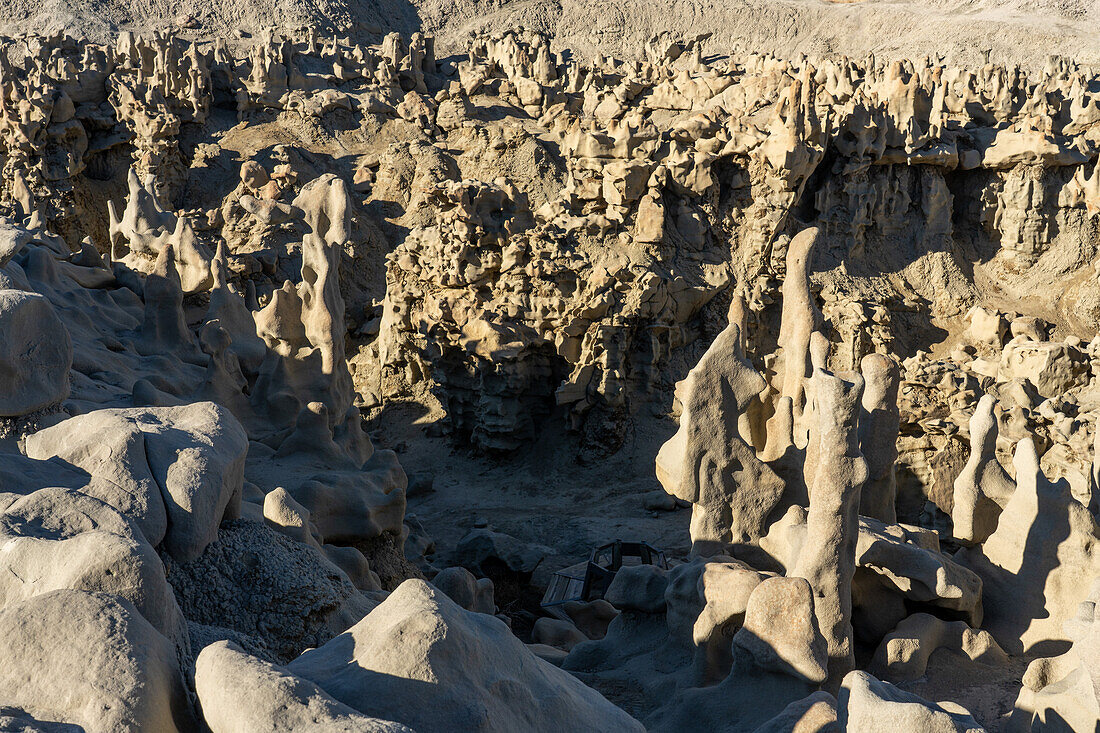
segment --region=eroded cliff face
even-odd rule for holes
[[[944,67],[927,59],[889,63],[869,58],[782,59],[750,53],[714,59],[700,42],[650,43],[644,61],[576,61],[533,32],[474,38],[465,58],[438,63],[431,37],[388,35],[371,47],[298,32],[272,31],[243,47],[123,34],[109,47],[60,37],[14,40],[5,63],[1,203],[14,218],[34,219],[140,273],[153,272],[159,252],[171,245],[190,308],[208,298],[215,250],[225,248],[226,281],[250,298],[252,311],[284,298],[283,283],[303,278],[302,230],[329,223],[305,221],[298,198],[307,182],[333,173],[350,194],[341,231],[340,282],[348,331],[330,343],[334,358],[348,357],[360,407],[372,415],[394,402],[419,402],[457,442],[492,451],[521,451],[542,429],[576,432],[582,457],[597,458],[618,450],[635,415],[675,410],[672,387],[726,323],[732,301],[748,352],[774,392],[781,391],[780,295],[790,237],[808,225],[822,232],[807,266],[821,329],[833,343],[830,367],[850,370],[871,352],[905,357],[901,451],[915,519],[929,497],[937,508],[960,466],[971,392],[1016,392],[1021,379],[1039,390],[1012,419],[1049,434],[1060,467],[1073,465],[1092,404],[1072,391],[1091,392],[1090,339],[1100,325],[1100,292],[1094,272],[1100,192],[1094,170],[1100,112],[1087,70],[1056,59],[1041,74],[990,64],[974,69]],[[1037,409],[1043,398],[1068,398],[1081,405],[1060,430]],[[1053,370],[1058,388],[1035,384]]]
[[[697,48],[674,46],[642,63],[557,64],[542,37],[504,37],[477,42],[438,104],[436,136],[446,133],[446,144],[380,157],[372,197],[402,200],[392,181],[447,175],[426,197],[443,203],[425,207],[410,194],[402,218],[416,224],[390,259],[378,340],[359,356],[371,403],[414,393],[423,379],[438,397],[459,437],[487,449],[514,449],[531,436],[532,418],[559,410],[586,439],[581,451],[615,450],[630,416],[647,404],[668,404],[671,385],[724,323],[731,298],[743,298],[744,339],[775,390],[781,378],[754,346],[770,351],[779,338],[779,292],[790,234],[810,224],[823,232],[809,268],[823,329],[834,343],[829,365],[848,370],[875,351],[908,357],[904,394],[915,406],[903,416],[902,452],[915,520],[926,498],[949,489],[962,461],[968,395],[1019,379],[1001,348],[1015,334],[1034,340],[1092,338],[1097,324],[1092,266],[1096,248],[1089,129],[1094,122],[1086,73],[1057,64],[1038,76],[990,65],[973,72],[920,63],[835,60],[789,62],[753,55],[705,64]],[[975,316],[1004,321],[994,339],[972,335]],[[515,124],[497,126],[484,109],[511,108]],[[1088,348],[1071,344],[1062,348],[1076,364],[1088,361]]]
[[[1056,59],[1040,74],[989,64],[969,70],[923,61],[704,54],[703,39],[645,45],[644,60],[581,62],[531,31],[471,37],[465,57],[439,60],[430,35],[381,35],[369,45],[284,28],[235,46],[125,33],[109,46],[54,36],[6,40],[0,66],[0,562],[0,642],[11,664],[0,669],[0,722],[70,721],[92,730],[182,729],[293,728],[308,720],[381,730],[641,730],[749,730],[817,721],[824,730],[898,717],[898,729],[972,729],[1005,721],[1010,709],[1024,728],[1061,720],[1086,729],[1097,716],[1093,666],[1100,495],[1100,284],[1096,278],[1100,104],[1092,71]],[[602,596],[539,618],[535,588],[556,564],[616,535],[654,530],[674,563],[623,566]],[[73,683],[72,658],[94,673]],[[980,672],[961,682],[955,661]]]

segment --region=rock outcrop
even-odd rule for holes
[[[778,57],[751,47],[718,57],[714,37],[654,36],[630,59],[581,57],[537,30],[471,31],[463,49],[442,48],[423,30],[406,37],[366,27],[322,37],[313,25],[210,40],[185,16],[152,34],[124,30],[109,44],[57,34],[0,39],[0,729],[103,730],[621,731],[982,730],[1031,730],[1096,728],[1095,612],[1100,501],[1100,280],[1096,277],[1100,108],[1095,71],[1061,55],[1034,69],[993,62],[962,69],[937,58]],[[560,604],[538,605],[548,583]]]
[[[288,665],[289,672],[317,684],[337,700],[372,716],[403,723],[418,731],[440,731],[462,729],[547,731],[580,728],[601,731],[642,731],[642,726],[568,674],[531,655],[499,619],[465,611],[443,594],[422,581],[409,580],[361,622],[322,647],[307,652]]]

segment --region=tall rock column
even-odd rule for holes
[[[817,366],[813,375],[814,421],[811,427],[810,440],[817,443],[818,464],[810,493],[806,540],[790,575],[808,579],[814,591],[814,612],[828,648],[828,687],[837,690],[844,675],[854,667],[851,585],[854,574],[861,490],[868,476],[867,462],[860,451],[857,424],[864,381],[859,374],[835,375]]]
[[[969,421],[971,451],[967,462],[953,484],[953,505],[952,509],[953,533],[956,541],[968,546],[980,545],[996,530],[1000,515],[1015,490],[1015,482],[996,458],[996,449],[999,431],[997,417],[994,411],[997,401],[992,395],[983,395]]]
[[[810,337],[817,327],[820,317],[810,289],[809,269],[814,247],[819,237],[819,229],[811,227],[802,231],[790,241],[786,257],[786,272],[782,288],[782,307],[780,331],[777,344],[782,351],[781,396],[792,398],[796,420],[800,417],[804,408],[804,382],[810,374]]]
[[[328,409],[330,421],[342,422],[352,404],[353,394],[352,382],[345,358],[345,307],[339,286],[339,263],[341,250],[348,240],[347,226],[349,197],[344,182],[333,174],[327,174],[307,184],[294,200],[294,206],[304,211],[306,228],[302,244],[302,279],[297,290],[302,302],[302,321],[308,341],[320,352],[322,371],[329,383],[322,401]]]
[[[900,377],[898,363],[890,357],[880,354],[869,354],[861,360],[861,371],[865,383],[859,420],[859,447],[867,463],[868,478],[862,489],[859,505],[859,514],[892,524],[897,522],[895,505],[896,487],[895,465],[898,454],[896,445],[900,423],[898,400]]]
[[[957,561],[981,576],[984,616],[982,626],[992,634],[1005,651],[1011,654],[1038,654],[1070,639],[1064,624],[1077,613],[1079,605],[1087,599],[1091,582],[1100,575],[1100,526],[1087,508],[1073,497],[1069,482],[1063,478],[1051,482],[1043,473],[1032,436],[1027,436],[1017,443],[1013,459],[1016,486],[998,519],[995,531],[980,545],[964,548],[954,555]]]
[[[738,419],[745,408],[767,386],[764,378],[756,372],[740,350],[740,328],[732,322],[718,337],[686,378],[680,426],[676,434],[661,447],[656,459],[657,477],[667,492],[694,505],[690,529],[694,553],[711,556],[729,544],[757,540],[766,532],[768,516],[782,498],[784,483],[741,437],[738,430]]]

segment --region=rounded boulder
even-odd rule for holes
[[[73,351],[69,334],[47,299],[40,295],[16,290],[0,290],[0,417],[17,417],[51,406],[65,399],[69,393],[69,372],[72,363]]]

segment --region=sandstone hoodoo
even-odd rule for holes
[[[942,54],[927,39],[960,9],[939,3],[924,28],[875,3],[792,4],[788,23],[773,0],[751,0],[742,11],[678,2],[661,18],[648,6],[620,3],[617,23],[573,4],[328,2],[299,6],[132,7],[115,0],[84,9],[15,7],[18,35],[0,37],[0,708],[0,731],[256,731],[492,732],[1089,731],[1100,729],[1097,606],[1100,601],[1100,83],[1087,11],[1000,3],[944,35]],[[809,39],[801,21],[852,18],[898,31],[894,46],[824,29]],[[989,37],[1023,38],[1019,19],[1044,19],[1017,49]],[[1036,54],[1049,22],[1061,22],[1062,43]]]

